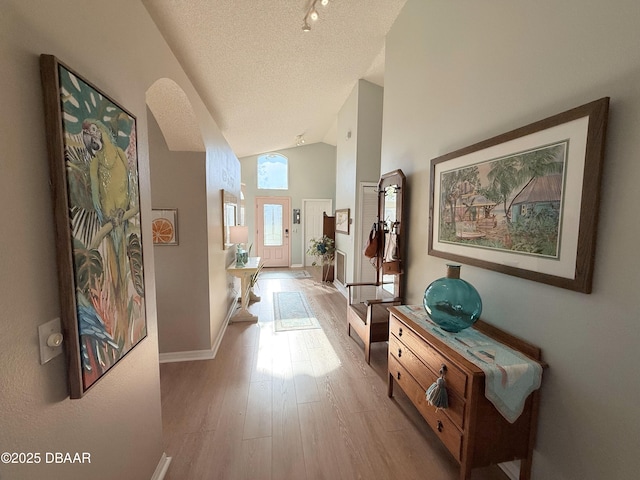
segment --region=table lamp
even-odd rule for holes
[[[248,254],[245,250],[243,245],[248,241],[248,226],[229,226],[229,235],[230,243],[236,244],[236,268],[244,268],[248,260]]]

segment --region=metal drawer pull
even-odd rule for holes
[[[398,349],[398,357],[401,357],[402,355],[402,350],[400,349]]]
[[[401,374],[398,370],[397,375],[397,379],[399,380],[401,376]]]
[[[439,419],[437,422],[437,428],[438,432],[442,432],[444,427],[441,421]]]
[[[447,370],[447,369],[446,365],[442,364],[440,369],[439,372],[440,375],[443,376],[446,374]]]
[[[401,337],[403,333],[403,332],[402,328],[399,328],[399,331],[398,336]]]

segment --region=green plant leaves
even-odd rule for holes
[[[74,262],[76,273],[77,288],[81,290],[85,295],[89,296],[90,291],[93,289],[99,290],[102,282],[103,272],[103,261],[100,252],[95,249],[86,249],[78,240],[74,240]]]
[[[137,234],[133,233],[128,237],[127,254],[129,260],[132,282],[137,293],[142,297],[144,296],[143,260],[142,255],[142,249],[140,240]]]

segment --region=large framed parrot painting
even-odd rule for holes
[[[50,55],[41,55],[40,59],[45,111],[45,118],[56,230],[57,259],[62,319],[66,348],[71,398],[80,398],[121,359],[147,336],[144,286],[142,240],[138,177],[136,118],[94,86]]]

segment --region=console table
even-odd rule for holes
[[[241,279],[241,308],[232,316],[231,321],[236,322],[244,321],[257,322],[258,316],[249,312],[248,308],[250,301],[260,301],[260,297],[253,294],[250,284],[251,277],[261,269],[262,265],[260,257],[249,257],[245,267],[237,267],[235,263],[227,268],[228,273]]]
[[[521,459],[520,480],[530,479],[532,456],[537,426],[539,389],[528,395],[522,412],[513,423],[508,422],[485,395],[485,372],[472,361],[479,359],[448,345],[443,334],[438,334],[438,328],[426,325],[418,315],[418,307],[390,307],[388,363],[388,395],[392,398],[394,382],[400,386],[460,466],[460,480],[469,480],[472,468]],[[472,328],[520,354],[544,367],[539,349],[479,320]],[[437,409],[427,403],[425,392],[441,376],[445,379],[449,408]]]

